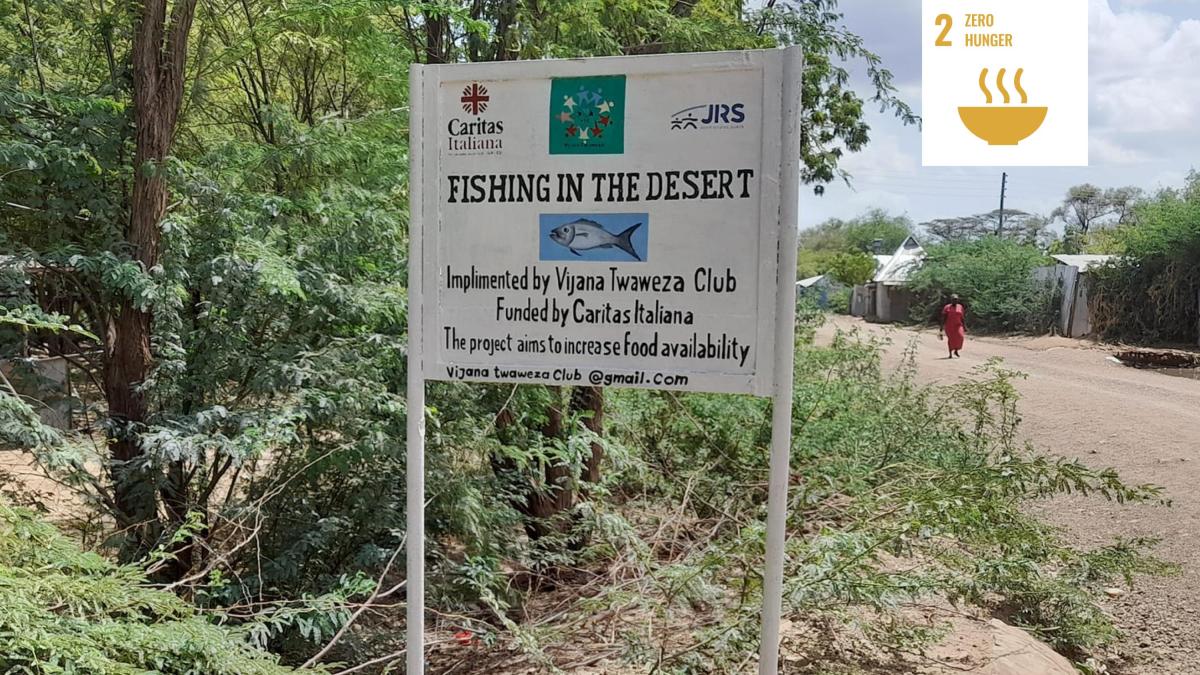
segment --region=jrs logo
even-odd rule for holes
[[[743,126],[746,118],[743,103],[709,103],[690,107],[677,112],[671,116],[670,127],[673,130],[738,128]]]

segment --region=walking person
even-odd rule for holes
[[[957,294],[951,294],[949,303],[942,308],[939,334],[939,340],[945,336],[949,353],[948,359],[961,356],[960,351],[964,345],[966,331],[965,320],[965,308]]]

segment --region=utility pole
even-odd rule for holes
[[[1002,171],[1002,180],[1000,196],[999,219],[998,227],[996,232],[997,236],[1001,236],[1003,231],[1004,223],[1004,204],[1006,191],[1007,173]]]

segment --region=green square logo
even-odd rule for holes
[[[623,154],[625,119],[625,75],[553,79],[551,84],[549,138],[549,155],[577,154]]]

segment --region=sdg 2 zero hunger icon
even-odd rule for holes
[[[984,68],[980,71],[979,86],[985,96],[986,106],[960,106],[957,111],[963,123],[973,134],[991,145],[1015,145],[1037,131],[1045,120],[1048,110],[1047,106],[1026,106],[1029,96],[1020,84],[1024,69],[1018,68],[1013,78],[1012,83],[1020,97],[1021,106],[1010,106],[1011,95],[1004,85],[1006,69],[1001,68],[996,76],[995,86],[1003,97],[1003,106],[993,106],[994,100],[987,83],[988,69]]]
[[[1083,0],[1062,0],[1051,4],[1034,0],[1007,0],[1004,4],[982,0],[925,0],[923,40],[923,164],[928,166],[973,165],[1079,165],[1087,162],[1087,64],[1086,41],[1087,7]]]

